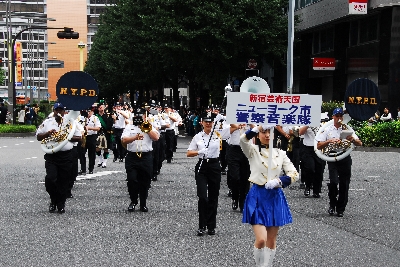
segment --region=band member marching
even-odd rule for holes
[[[88,153],[89,164],[88,169],[89,167],[89,174],[93,174],[93,172],[95,164],[96,150],[96,146],[97,134],[101,127],[100,121],[99,120],[94,114],[95,107],[94,109],[94,107],[88,110],[88,119],[87,124],[85,128],[87,132],[86,141],[87,154]]]
[[[57,207],[59,213],[65,213],[65,204],[67,196],[67,192],[69,188],[69,184],[72,173],[73,157],[72,153],[73,143],[71,142],[77,142],[81,140],[81,132],[77,129],[76,129],[71,139],[56,153],[47,153],[44,155],[46,172],[45,183],[46,190],[50,197],[51,202],[49,206],[49,212],[54,213]],[[41,124],[36,133],[37,140],[40,141],[51,138],[57,135],[57,131],[61,132],[61,128],[66,128],[68,121],[64,120],[63,119],[65,112],[63,104],[59,103],[55,103],[53,108],[54,116],[48,118]]]
[[[112,132],[113,119],[109,113],[108,115],[105,111],[106,107],[104,103],[100,103],[98,107],[98,113],[96,115],[101,125],[101,127],[98,133],[96,153],[98,160],[98,167],[106,168],[107,162],[109,155],[109,148],[112,148],[112,141],[113,137]],[[104,150],[103,155],[101,153],[102,150]]]
[[[201,123],[203,127],[203,130],[194,136],[188,148],[187,157],[198,157],[199,160],[195,168],[195,177],[197,188],[198,203],[199,223],[199,227],[197,231],[197,236],[204,236],[207,227],[209,235],[215,235],[216,219],[218,204],[218,200],[221,178],[221,167],[218,159],[223,138],[229,135],[229,128],[221,135],[213,129],[214,119],[206,113],[203,114]]]
[[[122,145],[126,146],[128,152],[126,156],[125,165],[127,176],[127,186],[131,202],[128,208],[129,213],[135,211],[135,208],[138,203],[138,195],[140,202],[140,209],[143,213],[148,211],[146,200],[148,196],[148,191],[153,174],[153,168],[152,141],[157,141],[159,138],[159,134],[157,130],[153,129],[147,121],[143,110],[140,117],[134,117],[133,124],[126,125],[121,137]]]
[[[126,152],[125,148],[122,146],[121,141],[121,136],[125,128],[127,118],[128,119],[129,119],[129,115],[127,112],[123,111],[120,103],[116,103],[115,107],[115,111],[112,117],[114,121],[113,130],[115,144],[115,147],[113,151],[114,157],[113,162],[117,161],[119,158],[119,162],[123,162]]]

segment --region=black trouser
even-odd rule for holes
[[[146,206],[146,202],[148,194],[148,191],[153,173],[153,162],[152,151],[148,152],[143,152],[141,158],[134,152],[128,152],[125,161],[125,167],[127,175],[127,186],[131,201],[135,204],[138,204],[138,195],[140,200],[140,206],[142,207]]]
[[[336,212],[340,213],[344,212],[348,201],[348,194],[351,175],[351,170],[352,160],[350,155],[345,158],[339,161],[333,162],[328,162],[328,165],[330,182],[328,187],[329,191],[330,207],[336,208]],[[339,190],[337,186],[337,185],[339,185]]]
[[[222,150],[220,150],[220,154],[219,158],[221,166],[221,168],[224,172],[226,169],[227,165],[226,154],[228,145],[226,140],[222,140]]]
[[[321,190],[323,178],[323,173],[325,168],[326,162],[319,158],[316,154],[314,150],[314,146],[307,146],[303,145],[301,149],[302,173],[302,179],[304,179],[305,184],[307,188],[310,188],[311,184],[313,184],[313,194],[317,194],[321,193]]]
[[[176,133],[174,136],[174,141],[173,152],[176,152],[177,146],[178,135]]]
[[[122,146],[121,139],[122,134],[124,130],[125,129],[115,128],[113,130],[115,146],[115,149],[113,149],[114,158],[117,159],[122,159],[125,157],[126,153],[126,149]]]
[[[153,154],[153,176],[156,175],[160,168],[160,141],[158,140],[152,142]]]
[[[45,183],[46,190],[50,196],[52,204],[56,204],[59,209],[65,207],[66,195],[69,188],[68,186],[70,181],[72,171],[71,167],[73,164],[72,150],[66,151],[60,151],[56,153],[52,154],[44,154],[46,172]]]
[[[166,151],[165,149],[166,158],[167,160],[171,160],[173,157],[174,142],[175,134],[174,130],[166,130],[165,136],[166,142]]]
[[[292,151],[287,151],[287,155],[295,167],[298,172],[299,172],[300,162],[300,139],[299,137],[295,137],[292,142]]]
[[[160,135],[158,142],[159,142],[159,160],[158,171],[160,171],[162,167],[162,164],[166,157],[165,153],[166,151],[166,143],[165,132],[161,132]]]
[[[97,135],[95,134],[91,135],[87,135],[86,140],[86,145],[88,156],[88,167],[89,171],[93,171],[94,170],[96,154],[96,143]]]
[[[218,204],[218,200],[221,178],[221,169],[218,158],[214,159],[209,159],[199,160],[195,168],[195,177],[197,188],[198,203],[199,221],[199,228],[204,228],[207,226],[208,229],[216,229],[216,219]],[[200,170],[198,172],[201,160],[202,162]]]
[[[250,168],[249,164],[248,159],[244,154],[242,150],[239,145],[229,145],[227,153],[228,173],[231,181],[230,182],[231,186],[230,188],[232,192],[232,200],[238,201],[240,209],[243,209],[245,199],[250,187],[250,184],[248,180],[250,175]]]
[[[78,152],[78,154],[79,162],[81,166],[81,169],[79,169],[83,172],[86,172],[86,155],[85,157],[86,151],[86,147],[82,147],[82,143],[80,142],[79,141],[77,146]]]
[[[78,150],[78,146],[74,146],[71,150],[72,158],[72,167],[70,179],[68,188],[70,192],[73,187],[74,183],[76,180],[77,175],[78,177],[78,168],[79,164],[78,163],[79,157]],[[69,191],[68,193],[70,193]]]

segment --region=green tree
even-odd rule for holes
[[[107,96],[138,90],[143,94],[144,90],[170,86],[174,89],[175,103],[179,103],[178,94],[178,82],[183,78],[189,81],[191,89],[197,89],[199,94],[204,88],[209,91],[218,90],[215,96],[222,96],[228,76],[243,77],[248,59],[253,58],[260,62],[273,62],[287,51],[287,17],[283,10],[287,5],[287,0],[239,0],[235,1],[227,0],[212,1],[192,0],[120,0],[117,5],[109,7],[103,15],[85,70],[93,75],[98,80],[102,95]]]
[[[3,84],[5,79],[5,73],[3,69],[1,67],[0,70],[0,84]]]

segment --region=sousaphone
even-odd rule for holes
[[[98,93],[98,86],[96,81],[87,73],[80,71],[71,71],[61,76],[56,85],[56,94],[58,98],[58,102],[62,103],[70,112],[62,118],[59,130],[49,137],[42,140],[41,147],[44,152],[48,154],[52,154],[61,150],[71,139],[73,137],[76,130],[76,120],[80,113],[80,111],[92,106],[96,102]]]

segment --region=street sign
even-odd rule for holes
[[[37,87],[36,86],[32,86],[32,91],[35,92],[37,91]]]
[[[46,93],[46,97],[49,98],[50,98],[51,94],[50,96],[50,93]]]
[[[248,68],[251,69],[255,69],[257,66],[257,61],[253,59],[250,59],[248,62]]]

